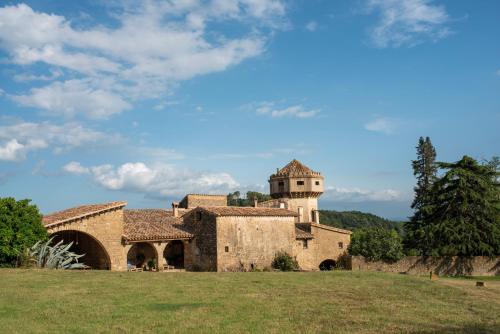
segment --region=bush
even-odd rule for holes
[[[382,260],[388,262],[395,262],[404,257],[402,241],[398,233],[394,230],[388,230],[376,227],[374,228],[365,228],[354,231],[351,237],[351,242],[348,248],[349,255],[360,255],[372,261],[377,261]]]
[[[47,239],[47,232],[45,228],[42,224],[42,217],[38,209],[35,205],[31,205],[28,199],[17,201],[13,198],[0,198],[0,266],[15,266],[24,251],[32,246],[38,241]]]
[[[272,267],[279,270],[284,271],[289,271],[298,270],[299,268],[297,261],[290,255],[288,253],[284,252],[278,252],[275,256],[275,257],[272,263]]]

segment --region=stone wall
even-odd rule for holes
[[[213,206],[227,206],[227,195],[206,195],[190,194],[185,196],[179,204],[179,208],[189,209],[194,208],[200,206],[212,207]]]
[[[500,276],[500,258],[478,257],[464,258],[466,257],[430,257],[408,256],[394,263],[386,263],[382,261],[374,261],[376,262],[367,261],[363,256],[351,256],[351,267],[353,271],[377,271],[403,273],[414,274],[419,275],[428,274],[432,272],[439,275],[461,275],[484,276]]]
[[[123,225],[123,210],[119,208],[63,224],[51,226],[47,228],[49,234],[55,233],[61,231],[68,231],[72,230],[86,233],[93,237],[97,242],[101,244],[107,253],[111,264],[111,270],[122,271],[127,269],[127,255],[125,247],[122,245]]]
[[[249,270],[253,268],[260,269],[270,267],[277,251],[284,251],[292,255],[295,239],[295,217],[217,217],[217,267],[218,271]]]
[[[195,236],[189,243],[185,243],[185,253],[187,257],[185,260],[185,265],[187,270],[198,271],[217,271],[217,237],[216,220],[215,216],[210,215],[200,210],[195,210],[191,211],[183,216],[184,223]],[[200,220],[197,216],[201,214]]]
[[[294,253],[301,269],[304,270],[319,270],[319,265],[326,260],[334,260],[336,263],[342,255],[344,255],[350,242],[350,234],[335,231],[328,226],[317,224],[311,224],[311,233],[315,238],[307,241],[307,248],[304,247],[304,240],[298,240],[295,242]]]

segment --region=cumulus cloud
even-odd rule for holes
[[[427,40],[436,41],[446,37],[452,33],[446,25],[450,20],[448,15],[444,6],[433,4],[431,0],[367,0],[367,12],[377,12],[380,18],[375,27],[370,30],[371,40],[376,47],[383,48],[387,47],[414,46]]]
[[[40,80],[60,80],[45,87],[32,89],[30,93],[14,97],[19,103],[67,116],[82,114],[94,118],[106,118],[129,108],[134,99],[162,97],[174,83],[201,75],[221,71],[264,53],[266,40],[266,31],[277,28],[280,22],[284,22],[286,9],[281,0],[214,0],[206,2],[188,1],[144,1],[133,5],[116,1],[111,16],[118,21],[113,27],[100,24],[83,28],[74,26],[70,18],[36,11],[26,4],[22,4],[0,7],[0,48],[6,51],[10,61],[24,69],[27,65],[44,64],[70,75],[73,80],[65,80],[64,76],[38,76]],[[229,21],[248,28],[228,37],[216,29],[213,23]],[[38,79],[34,76],[16,74],[17,80]],[[53,95],[62,95],[61,101],[55,99]]]
[[[119,142],[121,140],[120,136],[107,134],[88,128],[76,123],[69,123],[61,125],[57,125],[46,122],[38,123],[22,121],[8,125],[0,126],[0,160],[9,161],[19,161],[24,160],[29,152],[51,148],[55,154],[77,148],[98,146],[105,142],[107,144]]]
[[[262,115],[266,115],[270,116],[274,118],[288,117],[303,118],[308,118],[316,116],[320,111],[320,109],[307,109],[302,105],[296,105],[285,107],[281,107],[277,106],[275,102],[263,102],[258,105],[256,109],[256,113]]]
[[[130,104],[117,94],[93,86],[89,80],[69,80],[64,82],[56,82],[44,87],[31,89],[30,94],[26,95],[13,96],[12,99],[25,106],[33,107],[41,109],[52,115],[61,115],[70,118],[79,114],[83,114],[92,119],[104,119],[131,108]]]
[[[379,117],[369,122],[364,125],[364,128],[369,131],[377,132],[389,135],[396,133],[401,124],[400,120],[393,118]]]
[[[323,196],[322,195],[322,199],[326,200],[330,200],[342,202],[354,202],[377,201],[392,201],[403,200],[402,195],[399,191],[391,189],[373,190],[369,190],[357,188],[347,188],[327,187]]]
[[[217,193],[226,193],[240,186],[229,173],[225,173],[192,171],[188,169],[182,169],[172,165],[162,164],[158,164],[148,165],[142,162],[132,162],[123,164],[117,167],[107,164],[89,167],[84,167],[79,163],[73,161],[64,166],[63,170],[68,173],[78,175],[88,174],[95,183],[107,189],[127,191],[141,193],[147,196],[158,198],[159,197],[182,196],[190,192]]]

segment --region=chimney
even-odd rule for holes
[[[179,217],[179,212],[178,207],[179,209],[179,203],[177,202],[172,202],[172,207],[173,217]]]
[[[258,207],[258,201],[257,197],[254,197],[253,201],[254,199],[254,207]]]

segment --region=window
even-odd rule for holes
[[[320,185],[320,181],[315,181],[315,185],[319,186]]]
[[[229,252],[229,246],[225,246],[225,252]]]
[[[339,249],[343,249],[343,242],[340,242],[338,243]]]
[[[279,181],[281,182],[278,182],[278,186],[284,186],[284,182],[283,181]]]
[[[197,213],[196,211],[196,221],[201,221],[202,217],[202,212],[198,211]]]
[[[299,186],[303,186],[304,185],[304,181],[297,181],[297,185]]]
[[[305,239],[303,241],[303,249],[307,249],[308,247],[308,241],[309,240]]]

